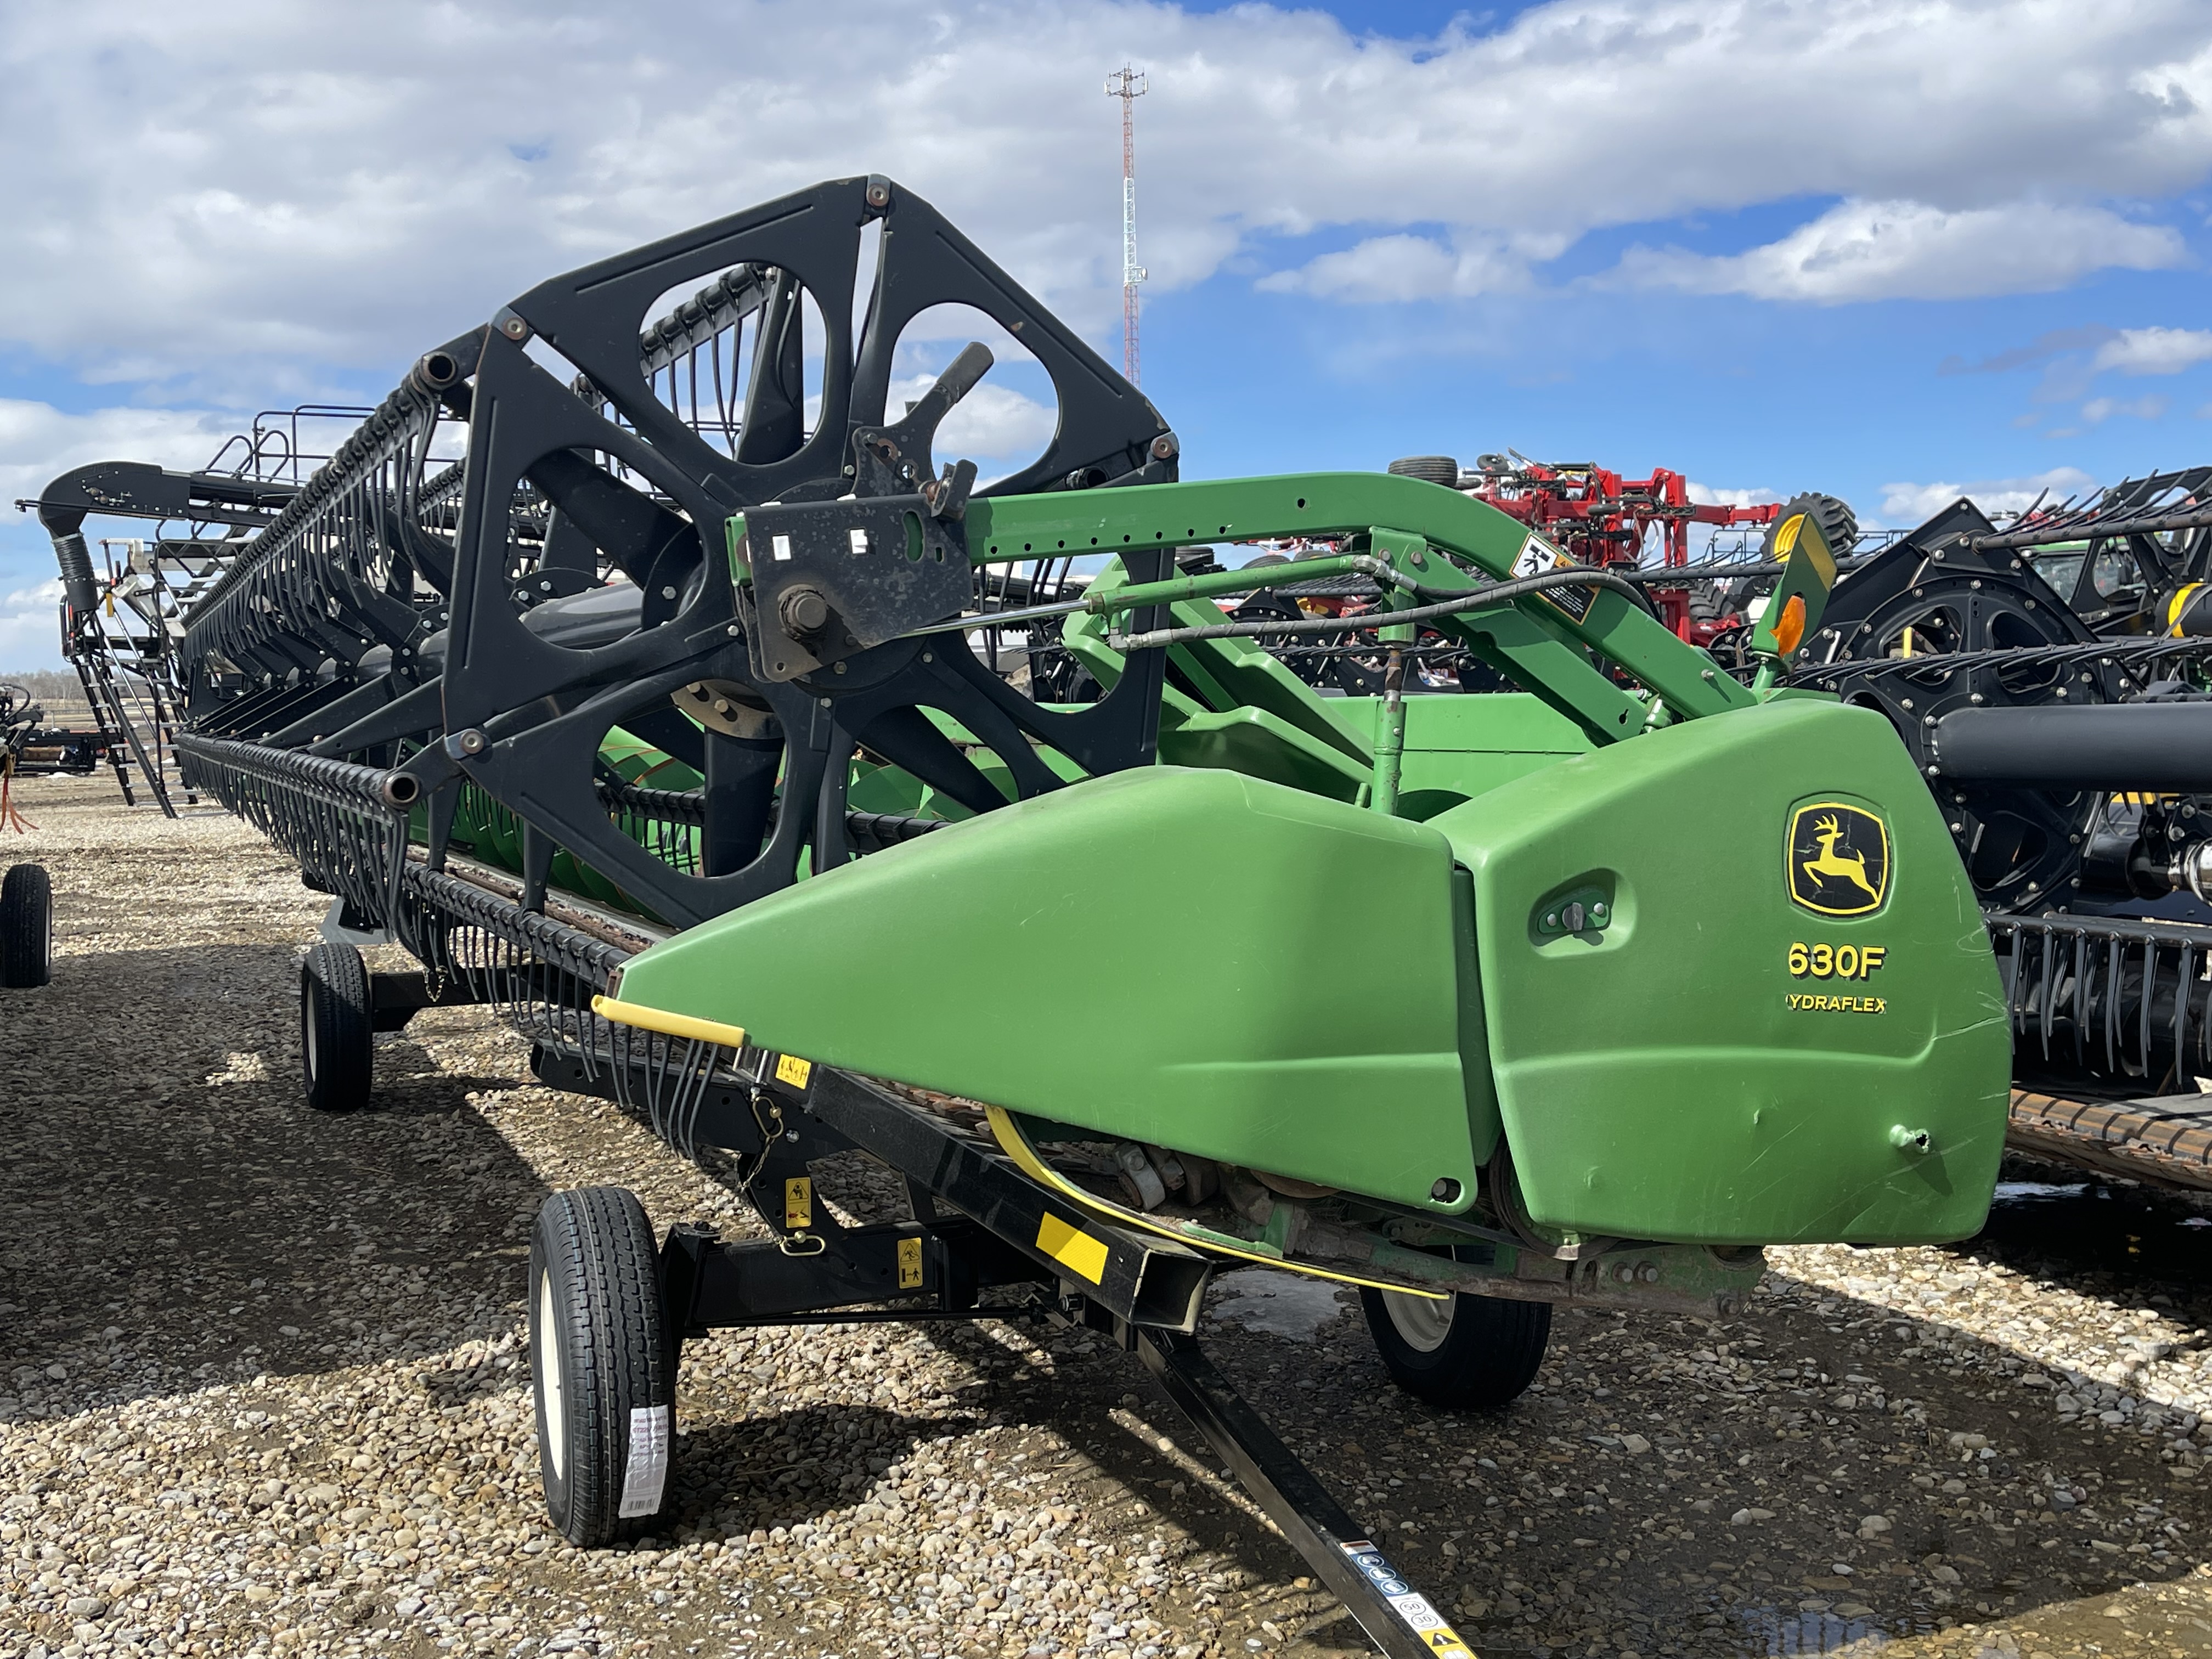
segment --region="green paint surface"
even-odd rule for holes
[[[1882,719],[1826,700],[1754,694],[1617,592],[1597,591],[1579,611],[1538,596],[1442,625],[1528,692],[1409,698],[1396,816],[1371,811],[1376,700],[1319,698],[1249,641],[1200,641],[1171,647],[1158,767],[1075,783],[806,880],[646,951],[625,970],[623,1000],[744,1027],[763,1046],[1076,1125],[1431,1210],[1465,1209],[1484,1165],[1504,1158],[1531,1221],[1554,1232],[1719,1244],[1832,1240],[1892,1243],[1966,1237],[1987,1211],[2005,1125],[2010,1044],[1994,963],[1972,891],[1926,787]],[[1524,526],[1451,490],[1377,474],[1328,474],[974,501],[966,524],[980,562],[1283,535],[1365,534],[1407,574],[1448,592],[1508,573],[1528,540]],[[1791,897],[1793,814],[1820,800],[1876,814],[1887,829],[1888,877],[1880,908],[1854,917],[1817,914]],[[945,811],[905,774],[878,768],[856,778],[853,800],[872,810]],[[1122,669],[1097,617],[1066,623],[1068,646],[1107,687]],[[1856,961],[1877,946],[1882,965],[1848,978],[1792,969],[1792,946]],[[1577,933],[1559,924],[1569,898],[1607,907]],[[1176,626],[1219,620],[1207,599],[1170,606]]]
[[[1516,1170],[1534,1220],[1582,1233],[1718,1242],[1948,1240],[1978,1230],[1991,1194],[2006,1122],[2011,1045],[1999,983],[1977,902],[1933,802],[1887,722],[1872,712],[1792,700],[1686,724],[1536,771],[1430,820],[1474,878],[1491,1062]],[[1874,806],[1888,822],[1893,846],[1887,902],[1873,915],[1838,921],[1800,908],[1785,886],[1789,823],[1796,804],[1833,798]],[[1791,975],[1791,945],[1882,948],[1883,964],[1863,979]],[[1604,929],[1545,937],[1537,924],[1559,894],[1590,888],[1607,894],[1613,914]],[[1881,1001],[1880,1012],[1792,1007],[1790,996]],[[1892,1145],[1892,1128],[1929,1132],[1932,1150],[1918,1155]]]
[[[765,1047],[1099,1130],[1428,1208],[1464,1209],[1474,1183],[1449,844],[1434,830],[1235,773],[1163,767],[1081,783],[878,854],[695,928],[635,958],[621,984],[623,1000],[740,1026]],[[1458,1182],[1456,1201],[1431,1202],[1439,1179]]]

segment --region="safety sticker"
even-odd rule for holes
[[[797,1088],[805,1088],[811,1077],[811,1061],[793,1055],[783,1054],[779,1057],[775,1069],[776,1080]]]
[[[1341,1548],[1397,1615],[1418,1634],[1436,1659],[1474,1659],[1465,1643],[1424,1596],[1413,1589],[1370,1540],[1357,1540],[1340,1544]]]
[[[661,1508],[667,1472],[672,1407],[663,1405],[631,1410],[629,1443],[618,1516],[627,1518],[655,1515]]]
[[[784,1224],[787,1229],[794,1230],[811,1227],[812,1224],[811,1177],[801,1176],[787,1179],[785,1185]]]
[[[897,1284],[901,1290],[920,1289],[923,1285],[922,1241],[920,1237],[900,1238],[896,1243]]]
[[[1516,580],[1562,570],[1579,568],[1576,561],[1533,532],[1528,536],[1514,562],[1510,574]],[[1586,620],[1595,598],[1595,589],[1583,586],[1562,586],[1541,591],[1539,596],[1579,623]]]

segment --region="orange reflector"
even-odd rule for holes
[[[1786,602],[1773,630],[1777,651],[1780,655],[1787,656],[1794,653],[1802,641],[1805,629],[1807,608],[1802,595],[1792,595]]]

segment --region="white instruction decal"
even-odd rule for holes
[[[623,1519],[657,1514],[662,1504],[667,1471],[672,1408],[665,1405],[631,1410],[629,1449],[618,1514]]]
[[[1415,1630],[1424,1632],[1443,1625],[1444,1621],[1424,1596],[1417,1593],[1387,1597],[1394,1609]]]

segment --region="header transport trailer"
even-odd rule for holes
[[[1555,1302],[1738,1312],[1775,1241],[1946,1241],[1978,1230],[2004,1134],[2008,1037],[1989,939],[1945,823],[1887,720],[1783,683],[1836,574],[1814,515],[1784,514],[1785,577],[1751,643],[1763,667],[1746,685],[1668,629],[1620,576],[1575,565],[1526,525],[1433,482],[1361,472],[1179,483],[1177,436],[1141,395],[921,199],[877,176],[832,181],[545,283],[434,351],[264,526],[185,617],[177,656],[186,773],[292,852],[345,927],[389,933],[422,969],[373,975],[350,945],[318,944],[301,974],[307,1097],[334,1109],[368,1097],[373,1035],[431,1003],[489,1003],[529,1036],[541,1079],[623,1102],[680,1149],[735,1158],[766,1239],[654,1228],[627,1191],[557,1193],[538,1220],[528,1286],[544,1491],[555,1524],[583,1545],[647,1529],[664,1505],[678,1339],[719,1325],[1044,1314],[1107,1330],[1141,1356],[1385,1651],[1464,1649],[1193,1345],[1200,1293],[1216,1269],[1255,1262],[1358,1287],[1383,1361],[1401,1384],[1443,1406],[1500,1405],[1530,1380]],[[1237,540],[1338,538],[1326,571],[1371,577],[1393,608],[1383,696],[1322,700],[1215,605],[1274,573],[1181,574],[1177,551]],[[898,342],[918,316],[948,303],[981,311],[1051,381],[1058,424],[1036,462],[990,484],[934,455],[937,426],[994,363],[974,343],[896,419],[887,412]],[[912,1217],[845,1227],[815,1198],[811,1164],[856,1147],[903,1176]],[[1055,635],[1097,684],[1093,702],[1040,702],[975,642],[1016,628]],[[1496,696],[1406,698],[1402,656],[1419,628],[1435,629],[1521,688]]]

